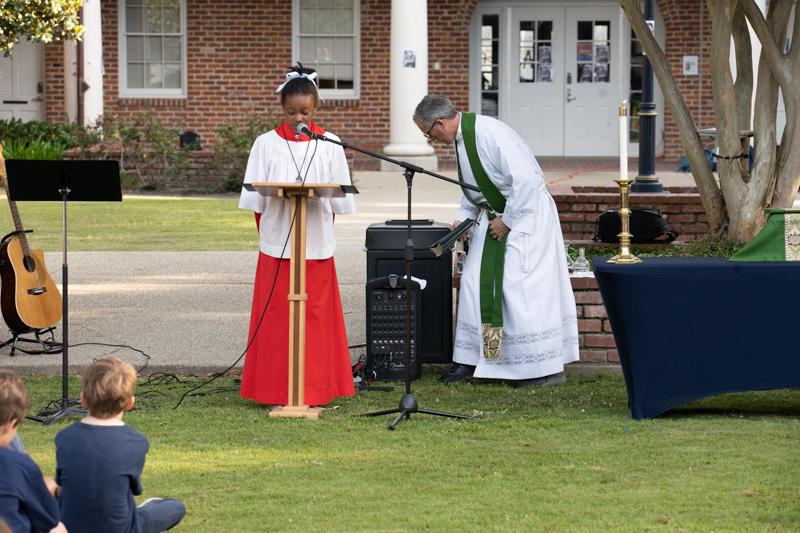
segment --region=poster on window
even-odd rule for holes
[[[609,82],[609,66],[607,62],[603,64],[595,64],[595,82]]]
[[[577,61],[582,62],[591,62],[593,58],[593,53],[592,46],[593,46],[591,42],[579,42],[577,48]]]
[[[583,64],[577,64],[578,79],[578,83],[590,83],[593,81],[592,76],[592,63],[587,63]]]
[[[609,63],[610,57],[610,52],[608,44],[600,44],[595,46],[595,63]]]
[[[537,68],[537,82],[552,82],[552,69],[550,64],[546,64],[540,63]]]
[[[551,55],[552,47],[549,45],[541,45],[541,43],[538,47],[538,60],[540,63],[550,65],[551,63]]]

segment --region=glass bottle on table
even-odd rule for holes
[[[574,263],[574,272],[578,273],[581,272],[590,272],[591,269],[590,264],[585,254],[585,248],[580,247],[578,256]]]
[[[574,272],[575,265],[575,261],[572,258],[570,254],[570,245],[565,243],[565,249],[566,261],[569,274]]]

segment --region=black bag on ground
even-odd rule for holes
[[[659,210],[654,208],[631,208],[630,231],[632,235],[631,243],[669,243],[675,240],[679,234],[670,229]],[[597,219],[594,240],[606,243],[616,243],[620,241],[618,235],[621,231],[621,222],[618,209],[610,209],[600,214]]]

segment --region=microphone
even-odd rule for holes
[[[295,130],[298,134],[305,135],[313,139],[325,139],[324,136],[316,134],[317,133],[312,132],[306,123],[300,123],[296,126]]]

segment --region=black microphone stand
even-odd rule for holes
[[[394,430],[396,426],[403,418],[410,419],[412,413],[420,413],[459,419],[472,419],[473,417],[457,414],[419,408],[416,400],[411,391],[411,354],[410,350],[411,342],[411,282],[414,248],[411,230],[411,209],[413,176],[417,173],[421,173],[480,192],[479,188],[424,169],[416,165],[406,162],[397,160],[386,156],[314,133],[307,126],[299,125],[298,132],[321,141],[330,142],[366,155],[395,164],[403,168],[407,189],[407,198],[406,243],[404,257],[406,273],[405,346],[404,354],[405,364],[405,391],[397,408],[363,414],[359,416],[377,416],[398,413],[397,417],[388,425],[388,430]]]

